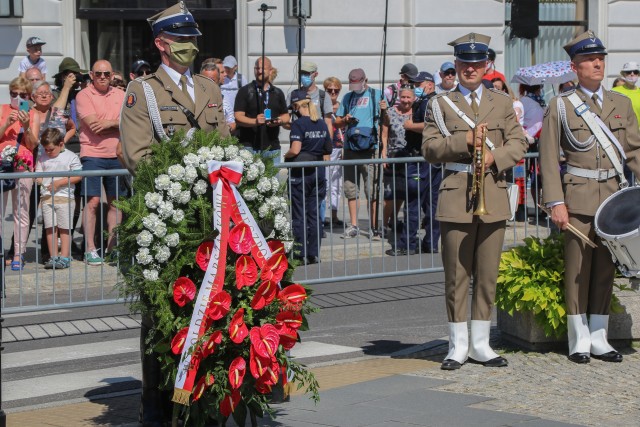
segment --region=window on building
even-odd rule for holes
[[[519,68],[551,61],[568,60],[568,56],[562,47],[577,35],[587,30],[588,22],[588,0],[539,0],[539,36],[531,40],[511,37],[511,7],[514,0],[507,0],[505,4],[505,68],[504,73],[509,81]],[[553,87],[544,87],[545,93],[553,93]]]
[[[23,17],[23,0],[0,0],[0,17]]]

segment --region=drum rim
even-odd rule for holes
[[[610,200],[616,197],[625,192],[637,190],[640,190],[640,186],[631,186],[617,191],[609,196],[602,202],[598,208],[594,217],[594,228],[595,232],[599,237],[617,240],[639,234],[640,232],[640,227],[627,233],[623,234],[619,234],[613,235],[605,233],[598,227],[598,219],[603,208]]]

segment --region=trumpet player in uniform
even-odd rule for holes
[[[607,342],[609,312],[615,269],[610,252],[595,233],[594,217],[598,208],[607,197],[628,184],[623,174],[622,166],[625,161],[636,177],[640,176],[640,139],[637,120],[629,98],[616,92],[604,90],[601,83],[605,76],[605,47],[592,31],[586,31],[563,47],[571,59],[571,66],[579,78],[577,88],[552,99],[544,119],[540,143],[540,161],[543,184],[543,201],[551,211],[551,219],[563,231],[570,224],[594,241],[597,247],[593,249],[572,233],[565,233],[564,255],[565,265],[564,279],[568,329],[569,360],[576,363],[588,363],[592,357],[609,362],[622,362],[622,355]],[[566,158],[567,172],[561,180],[558,163],[561,150]]]
[[[457,87],[448,93],[438,95],[429,102],[426,124],[423,134],[422,153],[430,163],[444,163],[444,177],[440,187],[436,217],[441,223],[442,258],[444,267],[446,304],[449,323],[449,351],[440,368],[446,370],[459,369],[467,360],[490,367],[505,367],[509,362],[492,350],[489,343],[492,307],[494,303],[497,277],[506,224],[510,214],[504,171],[514,166],[525,155],[527,144],[523,132],[517,121],[511,99],[503,92],[483,87],[482,80],[486,67],[490,37],[475,33],[470,33],[450,43],[454,47],[455,67],[459,83]],[[467,323],[469,282],[472,276],[474,289],[471,305],[470,336]]]

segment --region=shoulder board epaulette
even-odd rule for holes
[[[152,78],[155,78],[155,73],[151,73],[143,76],[140,76],[135,79],[137,81],[143,81],[148,80]]]
[[[494,93],[502,95],[507,97],[510,98],[510,95],[500,90],[498,90],[494,88],[487,88],[493,93]]]
[[[630,98],[627,95],[617,91],[612,90],[607,92],[614,94],[627,98]]]
[[[564,92],[559,93],[558,96],[566,97],[576,92],[576,91],[575,87],[574,89]]]

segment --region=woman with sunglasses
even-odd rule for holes
[[[338,217],[338,206],[342,189],[342,167],[338,165],[327,167],[327,189],[329,193],[331,209],[331,225],[341,227],[345,224]],[[338,98],[341,91],[342,85],[339,79],[335,77],[329,77],[323,81],[324,89],[332,103],[331,117],[332,123],[335,123],[336,117],[336,113],[340,105]],[[343,130],[333,126],[332,139],[332,151],[330,157],[330,161],[335,161],[342,160],[344,137]],[[330,225],[327,221],[324,225]]]
[[[322,221],[319,217],[320,205],[326,194],[325,167],[320,167],[290,168],[289,186],[291,202],[292,224],[293,233],[296,244],[294,248],[295,258],[306,264],[314,264],[319,262],[320,238],[322,231]],[[291,124],[290,141],[290,148],[284,156],[285,162],[299,162],[328,160],[332,149],[332,144],[328,128],[317,108],[303,88],[291,92],[291,109],[298,118]]]
[[[12,80],[9,86],[10,98],[10,103],[2,105],[0,115],[0,152],[10,146],[17,147],[18,156],[23,159],[25,163],[33,165],[32,151],[37,145],[37,137],[32,128],[33,116],[33,111],[26,110],[20,105],[29,100],[32,89],[31,83],[23,77],[19,77]],[[12,197],[12,205],[14,221],[14,256],[11,262],[11,269],[15,271],[23,270],[24,262],[23,255],[26,249],[29,226],[29,215],[30,197],[33,181],[30,177],[17,180],[15,188],[8,191],[2,191],[1,184],[2,197],[1,214],[4,219],[9,193]],[[3,224],[0,220],[0,233]]]
[[[387,110],[387,114],[383,118],[381,137],[382,147],[381,158],[408,157],[406,131],[405,122],[412,122],[412,106],[416,98],[413,84],[405,84],[400,87],[398,94],[399,103]],[[406,178],[405,164],[384,164],[384,173],[383,177],[384,189],[383,227],[393,227],[393,222],[405,198],[405,190]],[[410,250],[415,254],[415,239],[412,239],[413,248],[397,248],[397,239],[392,239],[391,244],[394,248],[387,251],[387,254],[392,255],[406,254]],[[387,230],[381,235],[389,235],[391,230]]]

